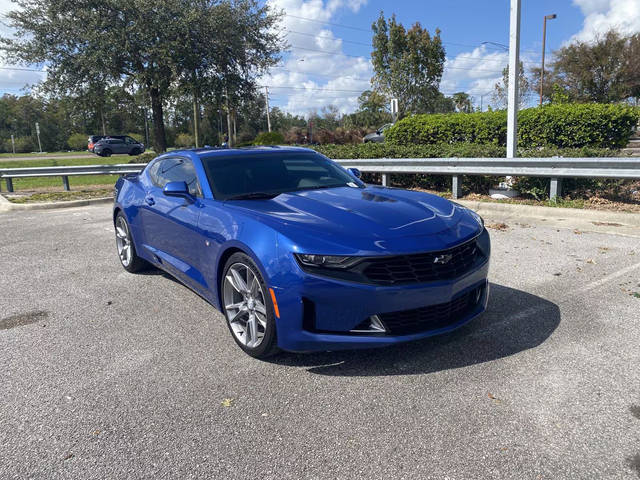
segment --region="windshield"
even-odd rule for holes
[[[202,161],[214,196],[220,200],[239,198],[253,199],[273,197],[281,193],[306,190],[349,186],[352,187],[363,187],[362,183],[350,175],[340,167],[327,159],[315,153],[297,152],[272,152],[266,153],[247,152],[246,156],[237,155],[204,157]]]

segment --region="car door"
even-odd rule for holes
[[[157,161],[150,169],[150,181],[147,187],[141,218],[146,246],[159,261],[172,273],[199,290],[205,287],[206,283],[201,272],[201,264],[202,252],[205,245],[205,239],[197,224],[203,204],[201,189],[194,166],[190,159],[181,157],[168,157]],[[163,189],[167,182],[185,181],[193,198],[176,197],[164,195]]]
[[[113,153],[121,154],[126,153],[128,153],[128,148],[123,139],[119,138],[115,138],[110,141],[112,145],[113,149]]]

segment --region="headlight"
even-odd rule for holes
[[[297,254],[296,252],[295,256],[300,263],[306,266],[343,269],[351,266],[359,260],[357,257],[310,254]]]

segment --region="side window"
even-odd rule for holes
[[[164,186],[160,184],[159,174],[163,160],[158,160],[153,163],[149,168],[149,169],[148,173],[152,183],[156,186],[160,187]]]
[[[156,185],[162,188],[169,182],[184,181],[187,185],[191,194],[195,196],[201,197],[202,195],[195,168],[190,160],[181,158],[168,158],[161,161],[157,171],[157,181]]]
[[[131,137],[127,137],[129,136],[125,137],[125,141],[127,144],[131,144],[138,143],[136,140]]]

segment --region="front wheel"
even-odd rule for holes
[[[119,212],[116,217],[115,223],[116,245],[119,258],[122,265],[129,273],[134,273],[144,269],[148,265],[147,262],[138,256],[133,241],[128,223],[123,213]]]
[[[250,257],[242,253],[235,253],[230,257],[225,266],[222,284],[222,299],[223,309],[229,328],[236,343],[248,354],[256,358],[265,358],[278,352],[276,336],[276,328],[272,302],[266,285],[257,267]]]

